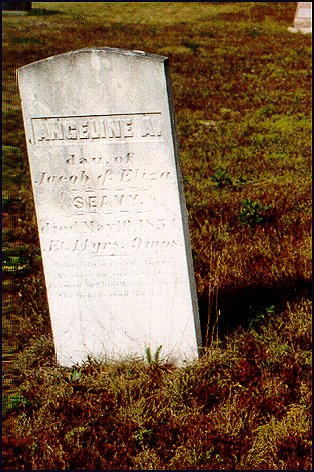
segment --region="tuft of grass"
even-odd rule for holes
[[[160,354],[162,347],[162,345],[158,347],[153,357],[152,355],[151,350],[148,346],[145,350],[147,361],[149,365],[158,365],[159,361]]]

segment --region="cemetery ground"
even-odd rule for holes
[[[14,470],[192,469],[217,470],[311,470],[311,152],[311,35],[290,34],[286,29],[293,24],[296,2],[181,3],[173,2],[97,2],[33,2],[31,11],[24,16],[3,16],[3,130],[2,153],[3,187],[3,468]],[[20,103],[16,79],[16,68],[56,54],[94,46],[107,46],[141,50],[169,57],[197,289],[204,341],[207,347],[199,361],[181,368],[159,361],[158,352],[146,351],[146,360],[128,359],[120,363],[106,363],[90,358],[82,367],[60,368],[55,363]]]

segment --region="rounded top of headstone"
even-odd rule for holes
[[[17,70],[19,70],[37,65],[38,63],[42,63],[47,61],[58,60],[64,59],[83,54],[92,53],[109,54],[113,54],[123,56],[135,57],[163,62],[169,59],[165,56],[155,54],[147,53],[143,51],[137,50],[128,50],[120,48],[104,47],[92,47],[90,48],[84,48],[79,50],[67,52],[36,61],[21,67]]]

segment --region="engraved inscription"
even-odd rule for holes
[[[82,215],[91,213],[95,214],[121,212],[121,213],[136,212],[149,211],[153,211],[154,207],[157,207],[155,198],[150,187],[144,188],[129,188],[128,191],[118,188],[105,191],[96,191],[93,189],[89,189],[81,193],[69,192],[65,190],[60,192],[61,208],[62,213],[66,216],[72,216],[76,214]]]
[[[64,253],[68,255],[78,253],[93,256],[130,256],[137,253],[143,254],[148,253],[157,255],[181,247],[179,215],[172,212],[168,213],[167,204],[167,192],[160,192],[160,185],[166,186],[174,183],[173,171],[166,169],[165,164],[160,165],[149,148],[139,153],[135,144],[130,147],[123,147],[120,152],[113,152],[109,148],[104,149],[86,141],[85,145],[74,147],[65,142],[56,151],[44,150],[45,162],[50,160],[53,165],[50,170],[38,169],[34,183],[46,198],[55,194],[54,200],[58,205],[62,222],[42,218],[39,225],[41,231],[43,252],[47,254]],[[142,135],[154,133],[149,120],[143,120],[141,131]]]
[[[162,250],[172,248],[177,248],[182,247],[182,243],[178,240],[170,236],[169,238],[165,239],[160,238],[146,239],[139,237],[134,237],[126,246],[123,242],[115,240],[95,240],[87,238],[83,239],[64,240],[60,239],[47,239],[43,245],[43,252],[49,252],[53,253],[57,252],[74,253],[87,253],[91,255],[106,256],[128,256],[137,251],[150,251],[158,254]]]
[[[182,180],[176,145],[173,105],[168,93],[171,89],[168,69],[164,58],[107,48],[89,48],[50,58],[46,61],[22,67],[19,72],[23,110],[40,242],[56,354],[59,364],[69,367],[85,360],[87,355],[113,360],[128,355],[142,356],[146,346],[154,352],[162,344],[164,358],[183,361],[194,360],[197,354],[193,314],[196,308],[196,298],[190,299],[193,287],[190,250],[187,244],[187,222],[181,185]]]
[[[77,219],[68,224],[61,224],[56,222],[44,220],[40,220],[39,227],[42,234],[51,236],[59,234],[64,235],[72,234],[74,235],[95,234],[102,233],[100,234],[110,235],[122,233],[132,233],[140,231],[148,232],[157,230],[163,232],[167,230],[174,231],[179,227],[177,218],[172,217],[164,218],[159,218],[154,216],[147,218],[138,218],[134,217],[130,218],[122,218],[113,221],[100,223],[100,222],[94,219]]]
[[[103,263],[101,259],[84,260],[81,265],[85,275],[83,280],[79,282],[72,281],[60,286],[57,279],[53,280],[50,285],[50,289],[57,289],[59,298],[72,298],[74,293],[68,289],[81,289],[74,295],[83,298],[90,298],[90,290],[97,290],[101,289],[102,294],[111,297],[120,297],[129,296],[138,297],[150,295],[158,293],[163,294],[159,291],[161,286],[167,286],[169,278],[174,279],[175,277],[177,285],[184,284],[184,277],[178,273],[172,261],[148,260],[146,266],[145,271],[147,279],[141,281],[140,288],[137,275],[128,279],[128,284],[124,282],[129,273],[140,274],[142,271],[142,265],[131,259],[122,261],[112,258]],[[75,264],[58,260],[53,263],[54,270],[57,272],[65,270],[69,271],[75,269]],[[150,282],[151,278],[162,273],[165,278],[160,278],[157,286],[152,287]],[[95,272],[96,278],[88,274],[92,271]]]
[[[162,166],[151,155],[150,148],[140,154],[136,149],[135,143],[127,153],[125,149],[116,153],[91,144],[74,147],[66,143],[56,153],[46,150],[47,157],[54,164],[50,171],[39,169],[34,184],[45,194],[58,196],[60,215],[64,222],[57,223],[49,219],[41,220],[39,224],[41,230],[43,253],[53,254],[59,253],[98,256],[128,257],[137,254],[159,254],[175,250],[181,247],[179,215],[167,211],[167,191],[164,195],[160,191],[160,185],[174,184],[173,172]],[[144,119],[140,133],[153,133],[150,122]]]
[[[159,141],[163,139],[161,120],[161,113],[145,113],[141,114],[117,115],[76,116],[62,117],[43,117],[31,119],[35,144],[59,144],[63,142],[73,143],[80,142],[108,142],[148,141],[150,140]]]
[[[139,183],[153,181],[165,181],[169,182],[173,181],[170,171],[154,171],[146,169],[134,168],[121,169],[114,172],[112,168],[103,168],[102,173],[93,177],[84,170],[79,172],[67,175],[63,174],[51,174],[45,171],[40,172],[35,181],[35,184],[42,187],[44,186],[53,187],[78,189],[79,188],[87,188],[101,189],[102,187],[110,182],[121,183]]]

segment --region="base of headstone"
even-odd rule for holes
[[[288,32],[295,33],[312,34],[312,9],[311,2],[298,2],[294,20],[294,26],[288,28]]]
[[[312,27],[307,28],[303,28],[289,27],[288,30],[289,32],[294,33],[311,34],[312,34]]]

